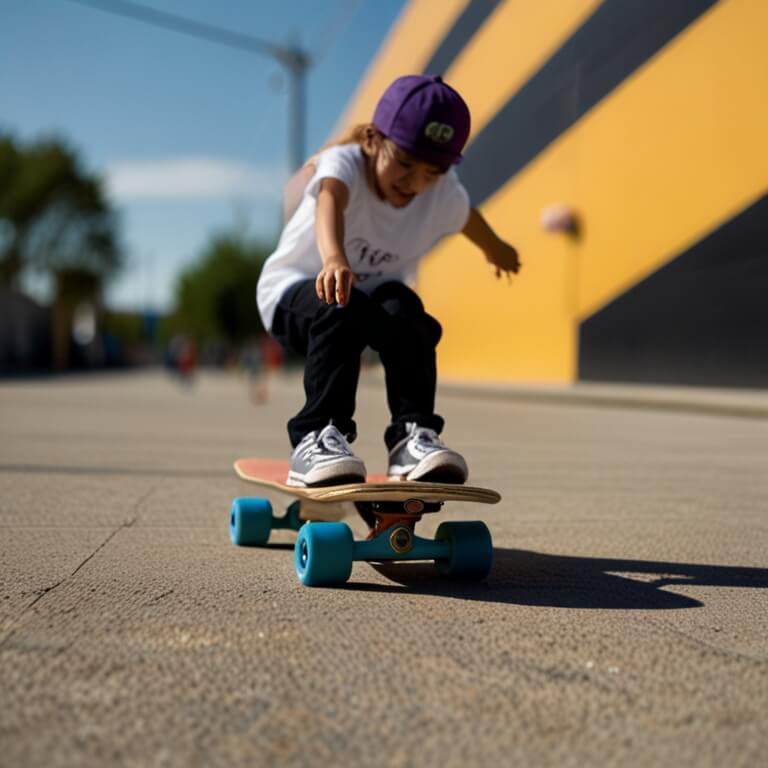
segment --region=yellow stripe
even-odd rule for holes
[[[731,0],[716,6],[617,92],[603,110],[598,110],[582,122],[574,139],[580,142],[582,175],[579,203],[585,212],[584,265],[580,272],[578,318],[586,318],[764,193],[768,187],[768,107],[766,100],[768,57],[764,31],[768,28],[768,4],[761,0]]]
[[[480,255],[460,237],[443,244],[423,266],[418,286],[427,306],[442,322],[446,331],[440,346],[440,373],[454,377],[548,381],[569,381],[576,376],[578,323],[695,242],[766,192],[768,179],[768,152],[764,149],[768,128],[768,106],[764,97],[768,73],[768,48],[763,40],[768,23],[768,4],[758,0],[728,0],[715,6],[668,45],[487,202],[482,210],[499,234],[520,248],[524,269],[511,287],[495,281]],[[554,203],[571,203],[584,219],[584,236],[579,243],[543,231],[540,225],[541,208]]]
[[[557,50],[598,6],[601,0],[560,0],[556,3],[525,0],[507,0],[502,2],[471,40],[445,75],[445,80],[466,97],[472,113],[472,136],[474,137],[511,97]]]
[[[411,0],[403,10],[362,81],[335,130],[333,135],[339,135],[352,126],[370,121],[377,102],[390,83],[398,76],[420,72],[451,28],[458,17],[465,9],[470,0]]]

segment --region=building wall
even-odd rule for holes
[[[51,360],[51,321],[50,310],[39,305],[22,294],[0,285],[0,376],[50,368]]]
[[[763,37],[768,25],[768,3],[758,0],[603,0],[501,0],[413,0],[406,7],[352,101],[340,128],[369,119],[378,96],[395,76],[416,71],[438,73],[463,93],[473,113],[473,132],[459,172],[473,200],[497,231],[520,250],[524,270],[511,282],[496,280],[481,256],[460,236],[445,241],[427,258],[419,277],[419,292],[445,328],[438,359],[442,376],[491,380],[567,382],[582,379],[768,385],[765,337],[768,309],[759,289],[768,274],[768,98],[768,50]],[[579,218],[578,234],[546,232],[541,212],[554,205],[568,206]]]

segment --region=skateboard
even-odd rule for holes
[[[456,501],[495,504],[502,498],[495,490],[461,485],[406,481],[388,481],[385,476],[369,476],[366,482],[340,485],[305,487],[287,486],[284,481],[288,473],[288,462],[269,459],[247,458],[235,461],[234,468],[239,477],[264,489],[293,499],[282,516],[275,516],[270,500],[260,497],[241,497],[233,500],[230,516],[230,535],[233,543],[242,546],[265,546],[273,529],[286,529],[299,531],[293,552],[298,579],[306,586],[327,586],[347,582],[354,561],[433,560],[441,573],[448,576],[479,580],[487,576],[492,562],[493,546],[489,530],[482,521],[440,523],[434,539],[423,538],[415,534],[414,528],[424,515],[439,512],[445,502]],[[341,521],[353,507],[368,524],[371,532],[366,540],[355,540],[349,526]]]

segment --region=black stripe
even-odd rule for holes
[[[768,386],[768,303],[765,296],[768,279],[768,194],[746,209],[584,322],[580,329],[579,376],[588,380],[615,380],[722,386]]]
[[[450,30],[424,69],[424,73],[441,75],[445,72],[474,35],[499,4],[499,0],[472,0]]]
[[[560,49],[506,104],[469,147],[458,171],[476,206],[494,193],[580,118],[665,45],[714,4],[717,0],[606,0]]]

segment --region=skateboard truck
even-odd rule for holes
[[[414,526],[422,517],[426,513],[438,512],[443,506],[442,502],[427,502],[414,498],[403,501],[388,502],[384,501],[361,501],[355,502],[356,509],[370,529],[366,540],[372,540],[393,527],[397,527],[390,537],[390,543],[393,550],[399,554],[403,554],[411,550]]]
[[[390,535],[389,541],[390,545],[395,552],[399,554],[404,554],[410,551],[413,545],[413,530],[406,526],[399,526],[394,529]]]
[[[230,516],[230,534],[232,543],[243,546],[265,546],[273,529],[298,530],[293,561],[300,581],[307,586],[327,586],[347,582],[355,561],[403,561],[432,560],[441,574],[466,579],[481,580],[488,574],[492,563],[493,547],[489,530],[483,522],[444,522],[439,525],[432,540],[416,535],[415,526],[425,514],[439,512],[447,501],[493,504],[501,499],[497,491],[461,485],[410,481],[392,482],[369,478],[368,482],[321,487],[288,487],[283,481],[287,474],[287,464],[273,460],[241,459],[234,463],[236,471],[242,479],[294,498],[283,515],[274,515],[269,499],[261,497],[241,497],[233,501]],[[352,504],[369,528],[368,538],[356,541],[349,526],[339,521],[330,522],[329,518],[341,519]]]

